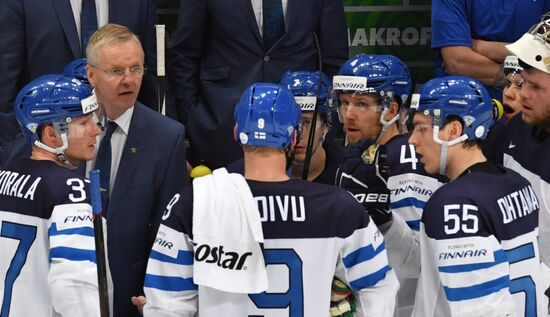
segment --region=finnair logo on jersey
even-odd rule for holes
[[[252,255],[252,252],[246,252],[242,254],[235,252],[230,252],[224,251],[224,247],[222,246],[211,247],[209,244],[195,245],[195,250],[194,257],[195,261],[200,262],[211,263],[215,264],[219,267],[231,270],[246,270],[247,268],[245,265],[246,260]]]
[[[72,215],[70,216],[69,216],[64,219],[64,223],[68,223],[87,222],[93,222],[93,217],[90,215]]]
[[[494,262],[494,254],[492,251],[491,242],[483,237],[466,237],[464,238],[450,239],[440,240],[436,240],[437,258],[439,266],[448,266],[463,265],[475,263],[487,263]]]
[[[367,78],[358,76],[333,76],[333,90],[357,90],[362,91],[367,89]]]
[[[539,204],[536,196],[531,186],[529,185],[519,190],[518,190],[501,198],[497,199],[497,205],[498,204],[503,217],[503,223],[506,224],[511,222],[519,218],[526,216],[539,209]]]

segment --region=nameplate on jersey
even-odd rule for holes
[[[182,233],[175,230],[162,224],[161,223],[153,246],[153,250],[173,258],[177,258],[179,249],[180,251],[179,239],[182,235]]]
[[[436,255],[439,266],[451,266],[478,263],[487,263],[494,262],[494,253],[490,239],[486,237],[467,237],[463,238],[440,240],[436,241],[437,247],[437,253]]]
[[[96,96],[94,92],[92,95],[86,98],[81,100],[82,112],[83,114],[87,114],[94,111],[99,108],[99,104],[96,98]]]
[[[362,91],[367,91],[367,77],[355,76],[343,76],[339,75],[333,77],[333,90],[342,90],[347,91],[345,90]]]
[[[303,111],[314,111],[317,100],[318,99],[314,96],[295,96],[295,100],[296,102],[300,107],[302,112]]]
[[[78,203],[76,204],[66,204],[55,206],[52,212],[51,221],[55,223],[58,231],[77,228],[88,227],[93,227],[93,217],[92,210],[90,205],[86,203]]]

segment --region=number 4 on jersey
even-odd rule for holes
[[[417,159],[415,149],[413,145],[409,144],[410,145],[403,145],[401,146],[400,159],[400,163],[402,164],[411,163],[413,171],[417,169],[418,157]],[[406,155],[409,154],[409,156]]]

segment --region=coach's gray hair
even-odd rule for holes
[[[87,45],[86,54],[89,64],[96,65],[98,61],[98,50],[102,47],[115,44],[122,43],[133,40],[138,44],[143,58],[144,58],[144,52],[139,38],[130,30],[124,26],[116,24],[106,24],[95,32],[91,37]]]

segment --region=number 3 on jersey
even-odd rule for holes
[[[289,271],[288,290],[284,293],[269,293],[265,292],[258,294],[250,294],[249,297],[259,309],[283,309],[288,307],[289,313],[289,317],[304,317],[302,265],[302,261],[297,253],[291,249],[264,249],[264,257],[266,265],[286,265]]]
[[[5,221],[1,223],[0,238],[6,238],[18,240],[20,241],[6,273],[3,298],[0,312],[0,316],[9,316],[13,286],[23,267],[27,259],[28,253],[36,237],[37,230],[35,226],[23,225]]]

